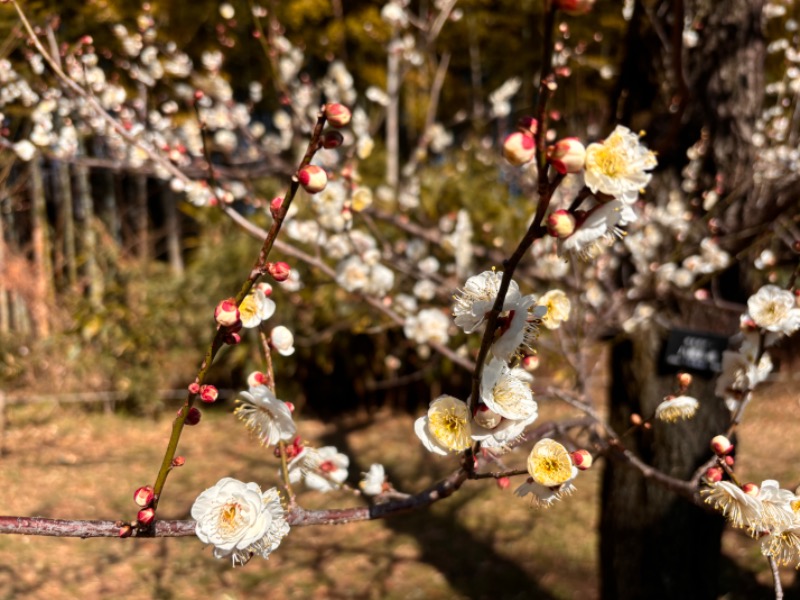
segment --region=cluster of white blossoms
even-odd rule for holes
[[[495,454],[501,454],[509,450],[524,431],[538,416],[538,405],[534,398],[530,385],[532,377],[525,369],[515,366],[521,356],[531,359],[532,345],[541,323],[551,329],[557,328],[570,317],[570,301],[562,290],[552,290],[538,299],[532,295],[523,295],[515,281],[510,280],[503,300],[489,357],[483,369],[476,406],[471,411],[466,402],[449,395],[443,395],[432,401],[426,414],[415,421],[415,432],[426,449],[435,454],[446,455],[465,451],[477,444]],[[533,494],[537,506],[548,506],[573,489],[570,483],[578,469],[564,446],[553,440],[540,440],[529,457],[528,468],[531,478],[517,490],[517,495]],[[476,332],[482,326],[497,300],[503,277],[501,272],[487,271],[469,278],[454,297],[453,313],[455,324],[467,333]],[[586,469],[591,462],[589,454],[583,451],[581,462]]]
[[[296,426],[292,417],[293,406],[278,399],[267,384],[262,373],[255,372],[248,378],[250,385],[249,390],[239,394],[235,414],[258,438],[261,444],[265,446],[274,446],[280,441],[290,442],[296,435]]]
[[[764,480],[760,486],[750,483],[741,486],[729,481],[717,481],[701,492],[706,495],[706,502],[711,504],[725,516],[733,527],[746,528],[753,537],[760,539],[763,555],[773,557],[778,564],[785,565],[796,563],[800,568],[800,496],[788,490],[780,488],[779,482],[772,480]]]
[[[231,558],[234,566],[246,564],[256,554],[266,559],[279,545],[290,529],[276,488],[263,492],[255,482],[245,483],[225,476],[217,484],[198,495],[191,509],[191,516],[196,522],[196,534],[202,542],[213,545],[215,558]]]
[[[548,233],[558,239],[559,254],[574,255],[584,260],[594,259],[607,246],[623,235],[621,228],[638,220],[634,206],[641,192],[649,183],[652,176],[650,172],[657,164],[655,155],[640,142],[640,137],[623,126],[617,126],[605,140],[585,147],[575,138],[564,138],[548,148],[547,161],[562,175],[582,176],[586,187],[592,195],[591,204],[579,210],[568,211],[564,209],[553,211],[548,218]],[[510,135],[504,143],[504,155],[512,164],[521,165],[530,162],[535,154],[534,138],[537,125],[533,120],[525,129]]]
[[[341,488],[348,476],[349,458],[332,446],[328,446],[317,449],[303,445],[288,465],[289,483],[298,483],[302,481],[310,489],[322,492],[326,492]]]
[[[738,350],[727,350],[723,353],[722,364],[722,372],[717,381],[715,391],[716,395],[724,399],[729,409],[733,412],[737,411],[746,395],[767,378],[773,369],[773,364],[769,354],[765,349],[773,345],[782,337],[791,335],[800,329],[800,309],[797,305],[798,301],[793,293],[773,285],[765,285],[747,300],[748,311],[741,318],[741,328],[743,340]]]

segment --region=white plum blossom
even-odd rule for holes
[[[36,152],[36,147],[28,140],[23,140],[18,142],[13,145],[13,150],[22,161],[27,162],[32,159]]]
[[[494,356],[508,362],[522,350],[530,351],[533,342],[538,334],[538,324],[547,311],[546,307],[535,305],[537,299],[532,295],[523,296],[517,303],[510,306],[507,316],[500,317],[504,320],[501,327],[502,332],[492,345],[491,350]]]
[[[191,516],[197,522],[195,532],[199,539],[204,543],[213,545],[215,558],[231,557],[234,566],[246,564],[255,554],[266,559],[279,545],[290,529],[276,488],[263,492],[255,482],[245,483],[226,476],[212,487],[205,490],[196,499],[191,509]]]
[[[413,294],[422,301],[430,301],[435,297],[437,288],[435,283],[428,279],[421,279],[415,283],[412,290]]]
[[[739,351],[724,351],[722,358],[722,372],[718,378],[715,387],[715,395],[724,399],[729,409],[733,412],[737,410],[739,406],[744,393],[753,389],[760,383],[766,380],[773,368],[773,364],[768,353],[763,353],[757,366],[755,362],[756,352],[748,345],[744,345]]]
[[[542,486],[550,488],[560,486],[572,480],[577,473],[569,453],[563,445],[550,438],[543,438],[534,445],[527,461],[527,470],[534,482]]]
[[[279,352],[282,356],[290,356],[295,352],[293,335],[289,329],[284,326],[278,326],[273,328],[270,335],[270,342],[273,348]]]
[[[308,488],[322,492],[328,492],[341,487],[348,475],[349,458],[344,454],[340,453],[334,446],[328,446],[317,449],[305,447],[292,459],[288,466],[290,483],[297,483],[302,480]]]
[[[530,377],[523,369],[511,369],[505,361],[493,357],[484,368],[480,388],[480,399],[490,410],[507,419],[518,420],[528,419],[539,412],[528,382]]]
[[[661,421],[672,423],[682,419],[687,420],[692,418],[695,414],[699,407],[699,403],[697,399],[689,396],[682,395],[674,398],[669,398],[660,403],[656,408],[655,414],[655,418]]]
[[[648,185],[652,176],[648,172],[658,164],[655,155],[641,143],[639,137],[624,126],[619,125],[603,142],[590,144],[586,149],[585,184],[594,193],[601,193],[615,197],[628,204],[635,202],[640,191]]]
[[[268,386],[264,385],[250,386],[249,391],[241,392],[237,401],[237,406],[234,413],[258,438],[263,446],[274,446],[280,441],[291,441],[296,434],[296,428],[289,405],[278,399]]]
[[[734,528],[752,527],[759,522],[761,515],[761,502],[755,497],[746,493],[737,485],[729,481],[720,481],[712,484],[710,489],[701,491],[707,496],[704,502],[711,504],[725,516]]]
[[[572,480],[578,475],[578,469],[573,466],[571,471],[572,477],[560,485],[548,487],[536,482],[531,476],[513,492],[521,498],[531,493],[533,507],[545,509],[551,507],[555,502],[560,500],[565,496],[571,495],[575,490]]]
[[[503,272],[486,271],[468,279],[463,289],[458,291],[454,297],[455,302],[453,312],[455,319],[455,324],[463,329],[465,333],[473,333],[483,322],[486,315],[492,308],[497,297],[503,275]],[[521,296],[518,285],[515,281],[511,279],[503,304],[503,311],[510,310],[519,302]]]
[[[765,285],[755,294],[748,299],[748,314],[757,326],[768,331],[786,335],[790,335],[800,328],[800,308],[796,307],[794,295],[790,292],[773,285]]]
[[[368,496],[376,496],[380,494],[384,491],[384,485],[386,481],[385,469],[382,464],[371,464],[369,471],[362,474],[362,479],[359,483],[359,486],[363,493]]]
[[[427,450],[435,454],[446,455],[452,452],[460,452],[472,446],[469,412],[466,403],[454,397],[447,395],[443,395],[432,401],[426,415],[417,419],[414,426],[415,432]]]
[[[616,199],[598,205],[593,208],[579,221],[575,230],[570,236],[559,240],[559,255],[562,256],[566,253],[573,254],[582,260],[588,261],[595,258],[602,253],[605,247],[611,245],[615,240],[623,235],[619,228],[636,221],[638,217],[632,207],[620,200]]]
[[[450,324],[450,319],[438,309],[423,309],[418,314],[407,317],[404,326],[404,334],[409,339],[420,345],[428,343],[433,343],[446,344],[449,339],[448,331]]]
[[[549,291],[538,299],[537,304],[546,308],[546,312],[541,318],[542,324],[549,329],[556,329],[560,327],[562,323],[569,319],[571,308],[571,303],[565,292],[559,289],[555,289]]]
[[[243,300],[239,307],[241,322],[243,327],[248,328],[258,327],[262,322],[268,319],[274,314],[276,307],[275,302],[266,296],[264,292],[260,289],[254,289]]]

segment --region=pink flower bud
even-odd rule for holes
[[[729,455],[728,455],[723,458],[726,465],[730,467],[733,467],[735,463],[735,460],[733,456]]]
[[[576,228],[576,218],[566,210],[561,209],[555,211],[548,216],[547,223],[547,230],[550,235],[557,238],[562,239],[572,235]]]
[[[307,165],[300,170],[297,175],[298,180],[303,187],[308,193],[313,194],[320,192],[326,187],[327,181],[327,175],[325,170],[315,165]]]
[[[144,486],[137,489],[134,493],[133,498],[135,503],[140,507],[145,508],[149,506],[152,502],[154,498],[154,492],[152,486]]]
[[[526,116],[519,119],[518,123],[518,127],[525,132],[535,136],[538,130],[538,120],[530,116]]]
[[[507,136],[503,144],[503,155],[509,163],[515,166],[519,166],[531,161],[535,154],[535,144],[533,136],[527,133],[520,132],[516,132]]]
[[[295,411],[295,407],[293,403],[288,401],[284,403],[290,412],[291,413],[293,413]]]
[[[572,461],[575,467],[581,470],[588,470],[592,466],[593,462],[593,457],[587,450],[583,449],[579,449],[571,454]]]
[[[571,15],[582,15],[588,13],[592,8],[596,0],[555,0],[554,7]]]
[[[722,435],[716,435],[711,441],[710,445],[713,452],[718,456],[723,456],[728,454],[732,451],[734,447],[728,438]]]
[[[195,394],[199,393],[200,389],[200,385],[195,381],[188,386],[188,391],[193,394]]]
[[[678,385],[683,389],[686,389],[692,384],[693,378],[691,374],[684,372],[677,374]]]
[[[281,209],[283,202],[283,198],[279,197],[276,197],[271,200],[270,205],[270,212],[274,219]]]
[[[720,482],[723,478],[723,470],[718,467],[712,467],[707,470],[705,474],[705,479],[710,483]]]
[[[212,403],[216,401],[219,397],[219,393],[216,387],[212,385],[204,385],[200,387],[199,393],[201,400],[206,403]]]
[[[256,290],[262,292],[265,296],[269,297],[272,293],[273,289],[269,283],[264,282],[260,282],[254,286]]]
[[[184,456],[178,456],[174,457],[171,463],[172,468],[173,467],[180,467],[184,465],[186,460]]]
[[[289,278],[291,270],[289,265],[285,262],[277,262],[273,263],[267,263],[267,271],[276,281],[281,282],[285,281]]]
[[[268,385],[268,380],[267,375],[259,371],[255,371],[248,376],[247,381],[249,387],[251,388],[263,385]]]
[[[331,126],[338,128],[346,126],[350,122],[352,115],[351,111],[343,105],[338,103],[330,103],[325,105],[325,115]]]
[[[586,150],[583,144],[576,137],[561,139],[547,149],[547,159],[560,174],[574,173],[578,173],[582,171],[585,164]]]
[[[185,419],[185,425],[190,426],[197,425],[200,421],[202,416],[200,410],[195,407],[191,407],[188,412]]]
[[[496,479],[497,486],[501,489],[505,490],[509,487],[511,482],[509,477],[501,477]]]
[[[341,146],[344,140],[343,136],[340,132],[336,131],[328,131],[323,135],[322,140],[322,146],[327,149],[333,149],[337,148]]]
[[[223,338],[224,343],[228,345],[238,345],[241,341],[241,337],[239,333],[233,332],[228,332]]]
[[[535,371],[539,368],[540,362],[538,355],[526,355],[522,360],[522,366],[526,372],[531,372]]]
[[[196,90],[194,93],[194,97],[195,101],[198,101],[204,98],[204,92],[201,90]]]
[[[226,327],[230,327],[236,324],[240,321],[240,315],[237,303],[233,297],[220,302],[216,307],[214,315],[216,322],[220,325]]]
[[[155,517],[155,510],[152,508],[144,508],[137,513],[137,520],[140,524],[145,526],[150,525],[154,521]]]
[[[746,483],[742,486],[742,490],[745,494],[756,497],[758,496],[760,491],[759,486],[753,483]]]
[[[632,413],[630,417],[630,421],[633,426],[638,426],[642,424],[643,422],[642,416],[636,413]]]
[[[120,527],[119,532],[119,536],[120,538],[124,538],[131,537],[131,536],[133,532],[133,528],[129,524],[125,524]]]

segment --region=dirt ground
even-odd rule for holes
[[[268,562],[257,558],[243,568],[232,569],[228,562],[215,560],[196,538],[146,540],[33,538],[20,536],[0,536],[0,598],[64,599],[73,598],[185,599],[302,598],[524,598],[591,599],[597,596],[597,523],[600,468],[579,475],[576,494],[547,511],[533,509],[522,499],[488,481],[468,482],[458,494],[426,511],[385,520],[343,526],[294,528]],[[65,518],[133,519],[132,490],[153,480],[165,447],[170,425],[169,416],[154,420],[92,412],[70,406],[10,407],[0,472],[0,514]],[[230,413],[230,404],[207,411],[200,425],[185,431],[179,452],[188,458],[185,467],[172,473],[161,504],[162,518],[185,518],[196,495],[225,475],[258,482],[265,488],[278,483],[276,458],[257,447]],[[413,493],[456,466],[453,458],[434,458],[423,450],[412,433],[413,417],[386,412],[335,424],[303,420],[299,427],[304,438],[318,445],[334,444],[351,456],[351,483],[374,462],[383,462],[396,488]],[[746,481],[776,477],[786,486],[798,483],[796,440],[800,438],[800,393],[785,385],[775,393],[763,393],[740,432],[738,472]],[[732,531],[724,539],[725,555],[763,584],[769,583],[769,573],[756,543]],[[298,500],[306,507],[345,507],[365,502],[354,494],[303,492]],[[566,410],[541,404],[542,419]],[[519,451],[508,460],[511,465],[524,465],[524,451]],[[786,569],[785,584],[793,582],[794,571]]]

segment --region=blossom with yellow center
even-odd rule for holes
[[[640,143],[639,137],[624,126],[618,126],[603,142],[590,144],[586,150],[585,183],[593,193],[601,193],[612,196],[630,204],[636,201],[639,192],[650,182],[651,174],[647,173],[657,165],[655,154]]]
[[[800,308],[795,307],[795,295],[774,285],[765,285],[755,294],[748,299],[748,314],[757,326],[771,332],[786,335],[790,335],[800,328]]]
[[[258,326],[263,321],[268,319],[274,314],[276,306],[274,302],[260,289],[255,289],[245,297],[239,307],[240,316],[243,328],[253,328]]]
[[[538,407],[533,398],[529,383],[530,376],[520,369],[512,369],[501,359],[494,358],[485,366],[481,383],[481,400],[490,410],[504,418],[516,420],[525,420],[538,413]]]
[[[655,413],[656,419],[669,423],[673,423],[683,419],[687,420],[693,418],[699,407],[699,403],[695,398],[687,396],[679,396],[674,398],[665,400],[657,406]]]
[[[562,323],[569,319],[571,308],[571,302],[565,293],[559,289],[549,291],[536,301],[539,306],[543,306],[548,310],[541,319],[543,325],[549,329],[556,329],[560,327]]]
[[[761,543],[763,556],[772,556],[778,565],[784,566],[793,562],[797,562],[800,557],[800,527],[792,527],[785,529],[777,530],[762,538]]]
[[[574,477],[573,467],[569,453],[563,445],[549,438],[544,438],[534,446],[528,458],[527,469],[534,482],[546,487],[560,486]]]
[[[443,395],[433,401],[430,406],[427,415],[419,418],[415,423],[415,431],[425,447],[430,451],[441,455],[445,455],[450,452],[458,452],[468,449],[472,445],[470,420],[466,403],[451,396]]]
[[[700,491],[707,496],[704,502],[711,504],[725,516],[732,525],[737,528],[747,527],[752,528],[761,520],[762,505],[758,498],[746,493],[737,485],[729,481],[720,481],[713,484],[711,488]]]

